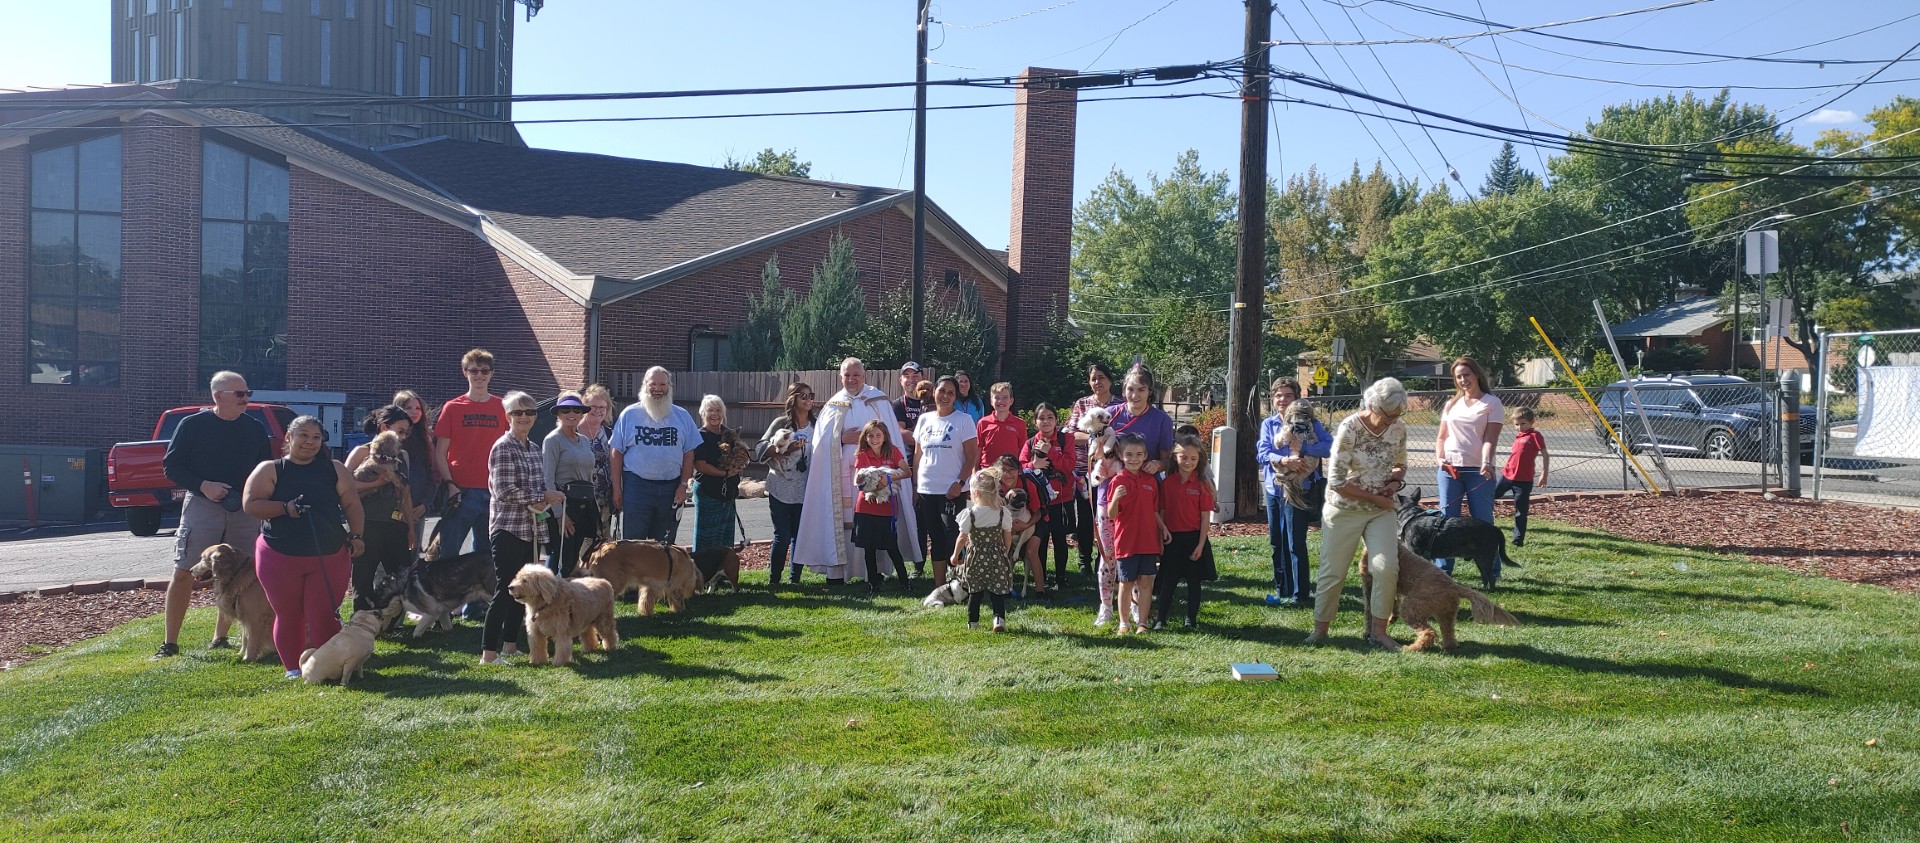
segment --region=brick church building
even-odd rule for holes
[[[12,372],[27,411],[0,419],[0,444],[96,447],[145,435],[163,409],[204,400],[207,375],[222,368],[243,372],[254,389],[343,394],[352,409],[384,404],[396,388],[414,388],[436,404],[463,390],[457,359],[475,345],[497,354],[496,387],[546,395],[657,364],[681,371],[725,358],[726,331],[741,321],[767,260],[778,255],[786,285],[801,292],[835,235],[852,239],[868,306],[911,275],[911,191],[528,147],[512,128],[508,101],[365,104],[364,97],[511,95],[512,0],[197,0],[113,0],[113,83],[0,93],[0,372]],[[1075,97],[1041,79],[1016,93],[1010,250],[992,251],[929,200],[926,273],[929,298],[956,295],[955,280],[976,284],[1010,354],[1037,345],[1067,294]]]

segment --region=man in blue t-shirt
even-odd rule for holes
[[[223,370],[211,378],[212,407],[184,418],[176,428],[162,461],[168,479],[186,491],[176,534],[174,561],[175,569],[165,596],[164,639],[154,658],[168,658],[179,653],[177,641],[189,605],[194,584],[190,571],[207,548],[224,542],[250,559],[262,524],[240,508],[242,486],[257,464],[274,458],[266,426],[246,413],[252,394],[242,374]],[[213,647],[224,647],[232,619],[223,613],[218,618]]]
[[[675,542],[677,532],[677,509],[687,502],[687,483],[693,472],[693,452],[702,440],[691,414],[673,403],[671,377],[666,369],[657,366],[646,371],[639,402],[622,411],[611,433],[611,469],[617,479],[613,488],[613,507],[622,513],[622,538]]]

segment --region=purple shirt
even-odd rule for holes
[[[1132,433],[1140,435],[1145,440],[1148,461],[1169,460],[1174,441],[1174,423],[1164,411],[1152,405],[1136,420],[1128,410],[1123,401],[1110,409],[1115,434]],[[1168,463],[1163,468],[1170,468],[1172,464]]]

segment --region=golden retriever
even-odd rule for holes
[[[614,616],[614,590],[607,580],[590,577],[563,579],[542,564],[528,564],[522,568],[509,585],[509,593],[526,607],[525,624],[530,646],[530,664],[547,664],[549,639],[554,644],[553,664],[568,665],[572,660],[574,638],[579,637],[587,650],[615,650],[619,642]]]
[[[1465,586],[1405,545],[1400,543],[1395,615],[1417,633],[1415,640],[1403,649],[1411,651],[1423,650],[1432,645],[1437,636],[1431,622],[1438,622],[1441,647],[1450,651],[1457,646],[1454,629],[1460,602],[1463,598],[1470,603],[1475,622],[1518,627],[1518,620],[1483,593]],[[1372,577],[1363,569],[1363,595],[1371,595]]]
[[[622,594],[632,587],[638,589],[637,610],[641,616],[651,616],[657,602],[663,599],[678,613],[684,611],[686,600],[702,587],[705,579],[687,550],[675,545],[645,540],[623,540],[603,543],[594,549],[582,563],[582,575],[608,580],[615,594]]]
[[[258,661],[273,652],[271,634],[275,615],[258,580],[249,546],[244,550],[225,543],[208,547],[190,572],[195,581],[206,582],[211,581],[217,606],[222,616],[237,620],[242,630],[241,659],[247,662]]]
[[[320,647],[306,650],[299,660],[302,680],[310,684],[336,682],[343,687],[349,687],[351,679],[364,675],[364,666],[373,651],[376,635],[401,613],[403,601],[396,592],[382,608],[356,611],[343,628]]]

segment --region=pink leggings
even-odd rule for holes
[[[346,548],[324,557],[285,555],[272,550],[263,536],[255,542],[256,573],[275,615],[273,634],[275,649],[286,670],[298,669],[300,655],[305,649],[319,647],[342,629],[338,612],[351,576],[350,558]]]

